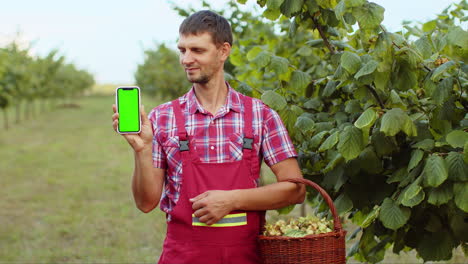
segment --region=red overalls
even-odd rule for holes
[[[233,211],[214,225],[208,226],[198,220],[193,214],[192,203],[188,200],[208,190],[228,190],[253,188],[257,187],[255,182],[259,176],[259,159],[253,148],[252,109],[252,98],[243,95],[244,111],[244,135],[243,156],[241,161],[222,163],[202,163],[193,148],[188,144],[189,140],[185,127],[185,119],[178,100],[172,102],[176,120],[180,146],[180,156],[183,162],[183,181],[179,200],[171,213],[171,221],[168,222],[166,238],[164,242],[162,255],[159,260],[159,264],[254,264],[260,263],[260,259],[256,240],[264,219],[264,211]],[[255,143],[260,139],[256,138]]]

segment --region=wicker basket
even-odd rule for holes
[[[323,197],[331,210],[334,220],[334,231],[315,235],[310,235],[299,238],[280,236],[267,236],[259,235],[258,239],[260,251],[263,263],[268,264],[303,264],[337,264],[346,263],[345,237],[346,233],[342,228],[336,209],[330,196],[319,186],[315,183],[311,181],[303,179],[288,179],[287,181],[295,183],[302,183],[310,186],[317,190]]]

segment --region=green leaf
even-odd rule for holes
[[[319,152],[322,152],[332,148],[338,143],[339,137],[339,131],[336,131],[336,132],[329,136],[323,143],[320,147],[319,150]]]
[[[284,215],[288,214],[295,208],[295,204],[294,204],[287,206],[276,210],[280,215]]]
[[[382,163],[382,159],[378,158],[375,152],[372,147],[366,147],[360,154],[358,159],[360,165],[360,169],[370,174],[377,174],[383,171]]]
[[[422,159],[424,155],[424,151],[422,151],[418,149],[414,150],[413,150],[409,164],[407,170],[409,172],[419,164]]]
[[[415,136],[413,137],[417,136],[417,129],[410,117],[405,114],[406,117],[403,121],[402,127],[402,131],[410,137]]]
[[[464,160],[467,164],[468,162],[468,140],[466,143],[465,141],[464,148]]]
[[[436,187],[443,183],[447,178],[448,176],[448,170],[447,165],[444,159],[441,157],[435,154],[431,154],[426,160],[425,166],[424,169],[424,181],[426,186]]]
[[[272,108],[277,111],[281,111],[282,110],[286,107],[287,103],[285,98],[277,93],[273,91],[269,90],[269,91],[264,92],[261,97],[261,100],[266,104]]]
[[[328,133],[328,131],[321,131],[321,132],[313,136],[310,142],[311,146],[312,149],[316,149],[321,143],[323,139]]]
[[[346,51],[341,55],[340,62],[341,60],[341,65],[345,70],[351,74],[353,74],[357,72],[360,69],[361,65],[361,60],[359,56],[352,52]]]
[[[428,38],[424,35],[414,43],[417,51],[420,53],[423,59],[429,59],[432,54],[432,46]]]
[[[428,201],[429,203],[434,205],[439,206],[446,203],[450,200],[452,199],[453,195],[452,189],[452,185],[447,184],[443,184],[440,186],[435,188],[431,188],[429,191],[428,196]]]
[[[389,177],[386,181],[388,184],[393,183],[400,182],[408,176],[407,170],[406,167],[402,167],[404,168],[400,168],[393,173],[391,177]]]
[[[285,58],[277,56],[272,56],[271,59],[269,66],[277,75],[280,75],[287,72],[288,70],[289,65],[289,61]]]
[[[241,4],[245,4],[247,0],[237,0],[237,2]]]
[[[303,237],[307,235],[307,232],[302,230],[290,229],[291,230],[287,230],[284,234],[284,236],[289,237],[293,237],[298,238]]]
[[[328,81],[322,93],[323,98],[324,97],[328,97],[331,96],[336,89],[336,87],[338,83],[338,81],[331,80],[329,81]]]
[[[320,107],[322,106],[321,100],[320,102],[319,98],[313,98],[304,103],[304,107],[308,109],[313,109],[319,111],[320,111]]]
[[[379,5],[376,4],[371,2],[366,2],[363,6],[354,8],[353,10],[353,14],[358,22],[361,29],[372,29],[377,27],[380,25],[384,18],[384,13],[385,9]]]
[[[343,15],[345,14],[346,10],[346,8],[345,1],[340,1],[336,7],[335,8],[335,14],[337,18],[337,19],[342,20],[343,20]]]
[[[434,142],[434,140],[430,139],[425,139],[421,141],[413,145],[412,144],[412,148],[416,148],[421,149],[427,151],[429,151],[433,149],[435,145]]]
[[[373,73],[376,69],[379,63],[378,62],[374,60],[371,60],[365,64],[355,75],[354,78],[357,79],[362,76],[367,75]]]
[[[391,90],[390,97],[391,106],[397,107],[401,107],[402,109],[406,109],[406,105],[404,103],[401,99],[396,90]]]
[[[455,26],[450,29],[448,33],[447,38],[450,44],[457,45],[465,49],[468,47],[468,32],[465,30],[464,30],[458,26]]]
[[[452,147],[457,148],[463,148],[466,141],[467,143],[468,139],[468,133],[464,131],[460,130],[455,130],[451,132],[446,136],[447,143],[448,142]]]
[[[390,228],[388,229],[396,230],[404,225],[408,220],[410,216],[411,212],[408,208],[403,207],[399,207],[393,200],[389,198],[385,198],[381,206],[380,214],[379,219],[385,227]]]
[[[323,169],[323,173],[327,173],[334,169],[335,167],[341,163],[344,159],[340,153],[337,153],[334,158],[328,162],[327,166]],[[334,186],[336,191],[339,189],[344,182],[336,181]],[[339,177],[339,179],[342,179],[342,177]]]
[[[259,53],[263,51],[263,50],[260,46],[256,46],[252,48],[247,54],[247,60],[250,61],[251,61],[256,58]]]
[[[468,212],[468,182],[458,182],[454,184],[453,189],[455,199],[454,199],[456,206],[465,212]]]
[[[313,131],[315,127],[315,122],[310,118],[306,115],[303,114],[297,118],[295,125],[295,127],[299,129],[304,134],[310,131]]]
[[[432,20],[423,24],[422,28],[424,32],[428,32],[434,30],[436,28],[437,24],[437,20]]]
[[[455,152],[450,152],[446,158],[445,160],[446,160],[448,168],[448,172],[449,174],[448,178],[454,181],[467,181],[468,179],[468,166],[466,162],[464,160],[463,154]]]
[[[420,241],[416,249],[419,255],[426,261],[436,261],[449,260],[452,256],[452,251],[455,245],[453,239],[450,234],[450,233],[443,229],[435,233],[427,233]]]
[[[388,136],[393,136],[397,134],[402,128],[407,117],[406,113],[404,113],[402,109],[398,108],[393,108],[383,115],[381,123],[381,126],[380,131],[384,133]]]
[[[311,47],[317,47],[322,46],[324,42],[323,39],[313,39],[308,41],[305,43]]]
[[[373,108],[369,108],[361,114],[354,124],[356,127],[361,129],[365,127],[369,127],[373,125],[375,122],[378,116],[378,115],[374,110]]]
[[[262,68],[268,65],[270,61],[271,57],[270,53],[266,51],[262,51],[251,61],[259,67]]]
[[[445,72],[452,68],[456,66],[456,63],[453,61],[449,61],[447,62],[442,64],[435,69],[432,74],[431,79],[431,80],[435,82],[439,80],[441,75]]]
[[[289,18],[294,16],[298,14],[301,11],[303,3],[304,0],[284,0],[280,7],[281,11],[285,16]]]
[[[425,194],[421,186],[416,182],[414,182],[406,188],[402,195],[403,197],[402,201],[401,202],[404,206],[411,207],[418,205],[418,204],[424,200],[425,196]]]
[[[308,74],[304,72],[295,70],[291,76],[290,85],[294,90],[299,91],[303,90],[306,86],[307,87],[312,80],[312,77]]]
[[[267,0],[267,4],[268,8],[275,9],[279,9],[281,5],[284,1],[285,0]]]
[[[337,0],[316,0],[317,4],[321,7],[325,9],[334,9],[337,4]]]
[[[300,55],[306,57],[312,55],[313,51],[309,46],[303,46],[296,52]]]
[[[335,205],[339,215],[342,216],[353,208],[353,203],[352,201],[346,193],[341,193],[336,199],[334,202]]]
[[[343,0],[345,1],[340,1],[345,3],[347,8],[357,7],[362,5],[367,1],[365,0]]]
[[[273,9],[269,7],[264,11],[262,15],[266,18],[272,21],[274,21],[278,19],[280,17],[281,13],[279,9]]]
[[[366,217],[360,225],[362,228],[366,228],[371,224],[373,223],[375,219],[379,216],[380,212],[380,206],[378,206],[372,210]]]
[[[353,126],[347,126],[344,130],[339,136],[338,150],[342,155],[346,161],[353,159],[359,156],[359,155],[364,148],[362,132],[361,130]]]
[[[385,134],[379,131],[373,133],[371,138],[371,142],[375,149],[377,154],[381,157],[387,155],[391,154],[393,152],[398,148],[395,140],[393,137],[389,137],[385,136]]]

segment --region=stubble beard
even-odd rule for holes
[[[201,74],[198,78],[194,77],[195,78],[192,78],[188,76],[187,77],[188,81],[192,83],[205,84],[209,82],[210,81],[210,77],[209,76],[205,74]]]

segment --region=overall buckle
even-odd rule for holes
[[[189,141],[187,140],[180,140],[179,142],[180,146],[179,150],[182,151],[188,151],[189,149]]]
[[[252,149],[253,139],[254,138],[245,138],[244,136],[243,141],[243,148],[246,149]]]

